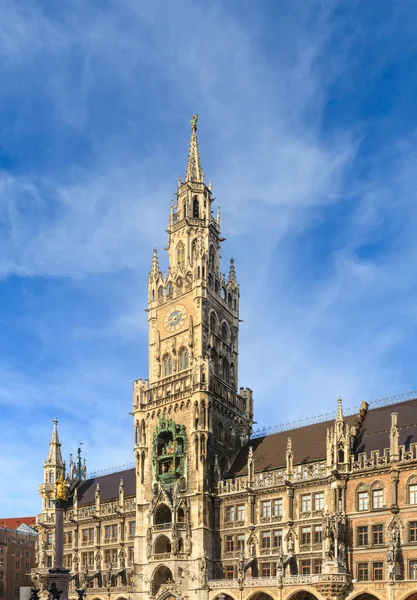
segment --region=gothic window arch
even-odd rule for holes
[[[234,363],[231,363],[230,366],[230,381],[233,386],[235,383],[235,367]]]
[[[228,327],[226,323],[226,322],[223,322],[221,328],[221,336],[224,342],[228,343],[229,335]]]
[[[156,539],[154,547],[154,553],[157,554],[162,554],[171,553],[171,543],[169,539],[166,535],[161,535]]]
[[[154,524],[156,525],[170,523],[172,522],[172,513],[170,507],[165,504],[160,504],[156,510],[155,512],[154,519]]]
[[[215,348],[213,348],[211,353],[213,369],[214,372],[217,376],[218,370],[218,354]]]
[[[199,218],[199,202],[197,196],[194,196],[193,201],[193,217],[195,218]]]
[[[225,302],[226,300],[226,296],[227,294],[226,289],[227,288],[223,287],[221,289],[221,297]]]
[[[220,468],[221,476],[223,477],[227,474],[228,470],[228,462],[226,458],[227,457],[222,457],[220,461]]]
[[[173,374],[172,373],[173,367],[172,358],[169,354],[165,354],[163,358],[163,376],[166,377]]]
[[[180,349],[179,356],[179,370],[182,371],[189,368],[189,354],[187,348],[184,347]]]
[[[417,476],[413,474],[409,479],[407,483],[407,502],[410,504],[417,505]]]
[[[171,281],[169,283],[168,281],[167,290],[167,295],[170,296],[173,292],[173,285]]]
[[[220,442],[224,442],[225,437],[223,424],[220,421],[218,424],[218,434],[219,440]]]
[[[229,364],[226,358],[224,357],[222,361],[222,365],[223,379],[226,383],[229,383],[230,375],[229,368]]]
[[[182,288],[183,284],[183,282],[182,277],[178,277],[176,281],[177,288]]]
[[[214,270],[215,262],[215,250],[213,245],[211,245],[209,251],[209,268],[212,270]]]
[[[380,481],[376,481],[372,483],[371,489],[372,509],[379,509],[383,508],[384,504],[384,484]]]
[[[228,295],[228,301],[227,299],[229,307],[233,306],[232,305],[232,297],[230,293]]]
[[[152,289],[152,294],[151,298],[152,296],[152,301],[156,300],[155,299],[155,291],[156,290]]]
[[[359,511],[365,511],[369,510],[369,492],[368,487],[364,484],[360,484],[356,490],[356,509]]]
[[[177,245],[176,251],[177,257],[177,267],[181,269],[184,269],[185,265],[185,247],[182,241],[180,241]]]
[[[219,291],[219,283],[216,279],[215,284],[215,291],[218,295]]]
[[[161,300],[163,299],[164,295],[164,291],[163,286],[160,286],[158,289],[158,299]]]
[[[213,286],[213,278],[211,274],[209,273],[207,278],[208,284],[208,286],[211,290]]]
[[[195,238],[192,240],[191,247],[191,259],[194,264],[195,259],[196,261],[197,255],[197,248],[198,240],[199,239]]]
[[[209,319],[210,331],[212,334],[216,334],[217,332],[217,317],[215,312],[213,311],[211,311]]]

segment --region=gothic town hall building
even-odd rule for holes
[[[221,272],[220,255],[222,240],[220,213],[213,217],[211,184],[205,184],[197,140],[197,117],[193,118],[185,181],[179,180],[175,205],[170,207],[168,234],[168,274],[161,274],[155,249],[148,281],[149,379],[133,382],[132,414],[133,468],[89,479],[79,455],[65,472],[56,420],[44,468],[44,480],[39,489],[43,507],[38,517],[39,545],[34,575],[42,584],[54,551],[54,498],[56,477],[64,474],[70,481],[70,499],[65,518],[64,560],[71,573],[70,598],[75,600],[77,587],[86,586],[89,600],[417,600],[417,397],[371,407],[364,401],[356,414],[345,416],[340,398],[332,419],[266,435],[252,436],[253,400],[251,389],[239,387],[239,287],[232,258],[227,276]]]

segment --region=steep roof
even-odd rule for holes
[[[318,460],[324,460],[326,456],[326,431],[333,425],[334,420],[322,422],[261,437],[252,439],[240,450],[229,472],[229,478],[247,474],[247,462],[249,447],[252,446],[253,450],[255,472],[278,468],[284,468],[286,463],[286,450],[288,437],[292,438],[292,449],[294,453],[294,464],[300,464]],[[355,455],[361,452],[369,453],[374,450],[379,450],[382,454],[384,449],[389,447],[389,434],[391,423],[391,413],[398,412],[398,424],[400,432],[399,444],[407,446],[413,442],[417,442],[417,399],[407,401],[376,408],[369,408],[361,427],[354,448]],[[356,424],[357,420],[356,414],[344,418],[350,426]]]
[[[123,478],[124,492],[125,497],[135,496],[135,468],[117,472],[93,478],[77,483],[78,506],[88,505],[95,502],[95,495],[97,484],[99,484],[100,494],[100,501],[105,502],[117,500],[119,496],[119,483]]]
[[[31,516],[27,517],[23,517],[7,518],[0,519],[0,527],[2,527],[14,530],[18,529],[22,524],[32,527],[36,525],[36,516]]]

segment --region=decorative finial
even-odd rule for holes
[[[236,275],[234,263],[234,259],[232,257],[230,261],[229,276],[229,283],[236,283]]]
[[[343,412],[342,405],[343,401],[341,397],[339,396],[338,400],[338,404],[336,421],[343,421]]]
[[[190,121],[192,131],[195,132],[196,132],[197,129],[198,115],[193,115]]]

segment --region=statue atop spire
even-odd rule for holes
[[[188,182],[197,182],[204,183],[204,175],[202,167],[198,145],[197,132],[198,115],[193,115],[190,121],[191,125],[191,135],[189,152],[186,172],[185,181]]]

